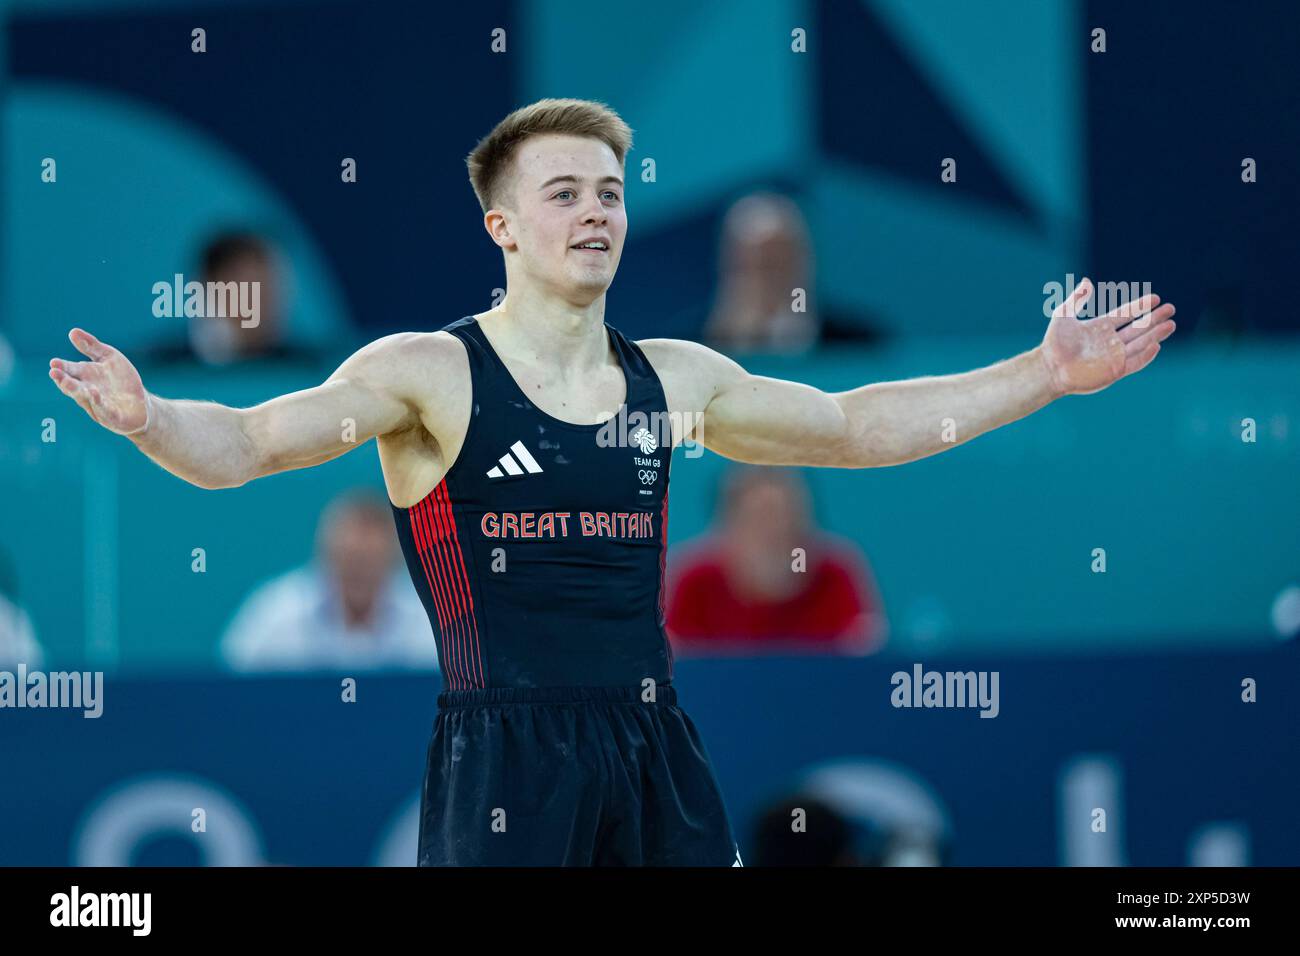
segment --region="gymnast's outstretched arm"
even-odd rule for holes
[[[263,476],[319,464],[338,457],[374,437],[417,425],[432,381],[437,383],[440,355],[457,361],[455,343],[440,343],[437,336],[421,333],[399,333],[376,340],[354,353],[321,385],[283,395],[249,408],[235,408],[211,402],[161,398],[146,391],[134,365],[120,351],[81,329],[72,329],[68,337],[89,361],[50,360],[50,378],[98,424],[133,441],[144,454],[178,477],[205,489],[232,488]]]
[[[668,381],[684,383],[675,391],[692,395],[683,403],[700,411],[689,435],[725,457],[749,463],[857,468],[897,465],[931,456],[1028,415],[1064,395],[1093,393],[1148,366],[1160,349],[1159,343],[1174,332],[1173,306],[1150,294],[1094,319],[1080,320],[1076,315],[1093,290],[1086,278],[1053,313],[1042,344],[1014,357],[980,369],[957,374],[869,384],[846,392],[828,393],[808,385],[750,374],[732,360],[700,344],[656,339],[641,344]]]

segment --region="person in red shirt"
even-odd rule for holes
[[[667,629],[676,651],[682,654],[777,652],[823,652],[863,654],[876,650],[884,639],[885,623],[878,591],[865,560],[852,544],[817,529],[811,516],[807,488],[798,472],[788,469],[741,467],[728,474],[720,496],[718,529],[683,546],[672,562],[667,603]]]

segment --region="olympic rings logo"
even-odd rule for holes
[[[657,480],[658,474],[656,470],[642,469],[638,473],[638,477],[642,483],[647,485],[652,484]]]

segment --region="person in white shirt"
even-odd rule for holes
[[[222,658],[231,671],[247,672],[382,669],[437,669],[436,645],[428,617],[404,569],[398,562],[397,542],[391,512],[378,495],[368,492],[348,493],[329,504],[318,526],[315,562],[289,572],[256,588],[237,611],[221,642]]]

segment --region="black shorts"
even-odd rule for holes
[[[622,865],[645,866],[739,866],[740,857],[711,764],[694,724],[676,705],[676,690],[660,686],[654,703],[643,702],[638,688],[500,688],[442,693],[428,754],[420,811],[419,866],[561,866]]]

